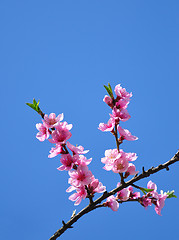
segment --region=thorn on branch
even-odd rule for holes
[[[63,221],[65,220],[62,220],[63,227],[67,226],[65,225],[67,224]]]
[[[143,173],[146,173],[144,169],[144,165],[142,168]]]
[[[67,226],[67,225],[64,221],[63,219],[62,221],[63,227],[72,228],[74,227],[72,226]]]
[[[137,174],[135,174],[134,178],[138,176],[138,172]]]
[[[102,196],[104,196],[109,192],[105,191]]]
[[[169,167],[167,166],[166,165],[166,170],[169,171]]]

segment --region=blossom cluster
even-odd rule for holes
[[[147,207],[152,205],[153,204],[154,204],[156,213],[159,215],[161,215],[161,211],[164,206],[166,198],[168,197],[167,193],[163,193],[163,191],[160,192],[160,195],[157,191],[157,187],[156,184],[151,181],[149,181],[147,185],[147,189],[151,190],[150,191],[142,196],[141,196],[140,192],[135,192],[134,193],[132,185],[127,188],[125,188],[118,192],[116,197],[113,195],[107,198],[107,200],[104,204],[105,206],[110,207],[113,211],[117,211],[119,207],[119,203],[130,201],[134,201],[138,202],[144,207],[147,209]],[[118,183],[117,186],[118,188],[120,185],[120,183]]]
[[[125,188],[118,192],[117,191],[117,195],[116,197],[113,195],[107,198],[107,200],[104,204],[105,206],[110,207],[113,211],[117,211],[119,207],[119,203],[129,201],[135,200],[139,199],[140,195],[140,192],[135,192],[133,191],[133,187],[131,186],[127,187],[129,188]],[[118,183],[117,186],[118,188],[120,185],[120,183]]]
[[[105,123],[99,123],[99,130],[106,132],[111,132],[115,136],[117,145],[117,149],[109,149],[105,151],[105,157],[101,158],[101,162],[105,164],[104,169],[108,171],[112,170],[115,173],[119,173],[122,181],[130,175],[134,175],[138,174],[135,165],[131,162],[134,162],[137,158],[136,153],[127,153],[118,147],[122,144],[123,140],[133,141],[138,139],[137,137],[132,135],[129,130],[123,128],[119,125],[121,121],[124,122],[128,120],[131,117],[127,111],[127,107],[129,103],[133,93],[128,93],[124,87],[123,89],[119,83],[115,88],[114,91],[116,95],[115,99],[112,91],[111,86],[107,87],[105,85],[110,96],[105,95],[103,101],[112,109],[112,113],[106,125]],[[165,199],[167,198],[167,194],[162,193],[158,194],[156,185],[150,181],[147,186],[151,191],[141,197],[140,196],[140,192],[133,192],[133,187],[129,186],[128,188],[124,188],[118,192],[116,197],[113,195],[107,198],[107,200],[104,204],[105,206],[110,207],[113,211],[117,211],[119,207],[119,203],[127,201],[137,201],[146,208],[154,203],[156,213],[161,215],[161,209],[163,208]],[[117,187],[119,187],[121,183],[117,183]],[[120,137],[117,137],[119,133]]]
[[[56,168],[60,171],[68,171],[69,177],[68,182],[70,185],[66,192],[76,191],[69,198],[75,205],[79,205],[82,199],[89,198],[91,204],[95,193],[102,193],[106,191],[106,187],[97,179],[94,176],[87,166],[92,162],[92,158],[88,159],[84,156],[89,150],[84,150],[84,146],[74,146],[69,141],[72,135],[70,131],[72,129],[72,125],[63,120],[63,113],[56,116],[56,114],[52,113],[48,116],[47,114],[43,114],[39,107],[37,102],[33,99],[33,104],[27,104],[42,115],[42,123],[36,124],[36,127],[39,131],[35,137],[41,142],[47,139],[54,145],[51,149],[48,157],[52,158],[60,154],[61,167]],[[130,131],[121,127],[120,123],[128,120],[130,116],[127,110],[128,105],[132,96],[132,93],[128,93],[124,87],[123,89],[119,83],[114,90],[116,97],[114,97],[111,86],[105,87],[110,96],[105,95],[103,101],[113,110],[107,123],[99,123],[99,129],[103,132],[110,132],[114,135],[116,142],[116,148],[105,150],[105,156],[100,160],[104,165],[103,169],[119,174],[121,183],[117,183],[117,188],[123,185],[125,179],[132,175],[137,175],[139,171],[136,171],[136,168],[133,162],[137,159],[137,153],[125,152],[119,148],[124,140],[133,141],[138,139],[136,136],[132,135]],[[147,188],[138,187],[133,184],[117,192],[116,196],[112,195],[107,198],[106,202],[104,202],[101,206],[110,207],[113,211],[117,211],[120,203],[130,201],[136,201],[146,208],[154,204],[156,213],[161,215],[161,210],[167,197],[176,197],[173,193],[173,191],[168,193],[157,192],[157,186],[152,181],[148,181]],[[144,194],[142,197],[139,192],[134,192],[133,186],[141,190]]]
[[[114,98],[113,93],[111,97],[106,95],[103,100],[106,104],[110,106],[112,110],[112,114],[110,114],[110,118],[107,124],[103,123],[99,123],[99,129],[104,132],[111,132],[116,137],[117,141],[117,148],[115,149],[110,149],[105,151],[105,157],[101,159],[102,163],[104,163],[105,164],[104,169],[108,171],[112,170],[115,173],[124,173],[124,178],[126,178],[130,175],[134,175],[138,173],[138,171],[136,171],[135,165],[130,162],[136,161],[137,157],[136,153],[126,153],[121,149],[119,149],[119,145],[125,140],[131,141],[139,139],[137,137],[132,135],[127,129],[123,129],[120,125],[120,121],[127,121],[130,117],[130,116],[127,110],[127,107],[132,96],[132,93],[128,93],[124,87],[123,89],[119,83],[115,88],[114,91],[116,94],[116,98]],[[120,138],[118,138],[118,133],[120,136]]]
[[[93,158],[88,159],[84,156],[89,150],[84,150],[83,146],[76,146],[76,147],[69,142],[67,142],[71,137],[72,135],[70,131],[72,127],[72,124],[68,124],[66,121],[62,122],[63,118],[63,114],[59,114],[56,118],[56,113],[51,113],[49,116],[45,113],[44,118],[41,123],[36,124],[36,127],[39,131],[36,136],[38,140],[43,141],[51,136],[50,142],[56,145],[50,149],[50,153],[48,157],[52,158],[60,154],[60,161],[62,165],[56,169],[61,171],[65,170],[68,171],[70,177],[68,182],[71,186],[65,191],[70,192],[74,190],[77,191],[69,197],[70,200],[75,201],[75,205],[79,205],[82,199],[88,198],[92,198],[96,192],[100,193],[105,192],[106,188],[99,180],[95,178],[91,171],[89,170],[87,165],[89,165]],[[72,153],[70,155],[69,149]]]
[[[161,210],[164,206],[165,201],[168,196],[167,193],[163,193],[162,189],[160,192],[160,195],[157,191],[157,185],[151,181],[149,181],[147,185],[147,188],[153,190],[144,195],[140,198],[139,197],[139,201],[143,207],[144,206],[146,209],[149,205],[150,207],[153,203],[155,206],[155,210],[158,215],[161,215]]]

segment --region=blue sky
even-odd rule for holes
[[[58,114],[63,112],[66,121],[73,124],[71,143],[75,145],[79,144],[90,150],[87,156],[94,158],[89,168],[101,182],[106,185],[108,190],[114,188],[119,179],[116,175],[102,169],[103,165],[100,160],[103,156],[106,149],[115,148],[115,141],[110,134],[100,132],[97,128],[100,122],[107,122],[110,110],[102,101],[105,91],[103,85],[110,82],[113,87],[120,83],[129,91],[134,93],[128,109],[132,119],[121,125],[140,138],[134,142],[125,142],[122,147],[125,151],[138,153],[136,165],[139,171],[144,165],[146,169],[169,160],[177,151],[179,147],[179,113],[178,109],[179,103],[178,93],[179,85],[179,14],[179,2],[175,0],[171,1],[141,1],[137,0],[122,1],[118,0],[74,1],[55,0],[51,1],[23,1],[1,0],[0,5],[0,22],[1,36],[0,40],[1,52],[0,56],[1,100],[1,162],[0,239],[7,239],[41,240],[48,239],[61,225],[61,220],[68,221],[75,207],[79,212],[89,201],[85,200],[77,208],[68,200],[69,194],[64,191],[68,188],[68,176],[66,172],[60,172],[56,169],[60,164],[59,157],[52,159],[48,158],[49,149],[53,146],[48,142],[41,143],[35,138],[37,131],[34,124],[41,122],[40,117],[24,104],[31,102],[33,98],[40,99],[40,105],[43,111],[48,114],[52,112]],[[63,240],[74,239],[124,238],[128,240],[132,238],[148,240],[152,238],[175,239],[178,233],[178,199],[167,199],[166,204],[162,212],[162,217],[158,216],[152,206],[147,210],[136,204],[132,203],[121,205],[117,213],[107,209],[99,209],[85,216],[63,235]],[[178,168],[178,163],[170,167],[170,172],[163,171],[150,177],[152,181],[156,182],[159,190],[174,190],[179,197]],[[149,179],[145,179],[139,183],[145,187]]]

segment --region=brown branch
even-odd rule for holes
[[[86,184],[85,187],[85,188],[87,192],[87,194],[86,198],[89,198],[90,204],[93,204],[93,196],[94,196],[90,191],[90,190],[87,186]]]
[[[138,186],[132,183],[131,186],[132,186],[140,190],[141,190],[141,187]]]
[[[115,124],[115,129],[113,133],[114,137],[115,135],[116,144],[118,152],[120,152],[119,145],[123,142],[118,139],[117,125],[119,124]],[[121,184],[124,184],[124,178],[123,173],[119,173],[119,174],[121,178]]]
[[[44,119],[45,114],[43,113],[41,109],[40,109],[38,113],[39,114],[41,115],[42,119]]]
[[[123,204],[121,203],[132,202],[138,202],[138,199],[129,199],[125,201],[122,201],[118,200],[118,203]]]
[[[114,137],[115,135],[117,149],[119,153],[119,146],[120,144],[118,139],[117,126],[119,124],[115,124]]]
[[[55,240],[64,233],[67,229],[72,227],[73,223],[74,223],[80,218],[84,215],[93,210],[104,206],[104,205],[100,203],[108,197],[115,194],[119,191],[125,188],[142,179],[148,177],[153,174],[158,172],[163,169],[169,170],[169,166],[173,164],[178,161],[179,161],[179,150],[170,160],[163,164],[158,165],[157,167],[153,167],[149,169],[146,171],[145,172],[143,167],[143,172],[139,175],[134,176],[132,179],[127,182],[125,182],[118,187],[114,189],[109,192],[104,192],[103,195],[96,200],[92,203],[83,209],[76,215],[73,217],[66,223],[65,224],[63,220],[63,226],[48,240]]]

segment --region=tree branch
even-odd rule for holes
[[[153,174],[158,172],[163,169],[169,170],[169,166],[173,164],[178,161],[179,161],[179,150],[170,160],[163,164],[158,165],[157,167],[153,167],[145,171],[143,167],[143,172],[139,175],[134,176],[132,179],[127,182],[123,182],[120,186],[114,189],[109,192],[104,192],[103,195],[83,209],[76,215],[73,217],[66,223],[63,220],[63,226],[48,240],[55,240],[65,232],[68,228],[72,228],[72,224],[76,222],[79,218],[97,208],[103,207],[104,205],[100,203],[107,198],[112,195],[134,183],[144,178],[148,177]]]

